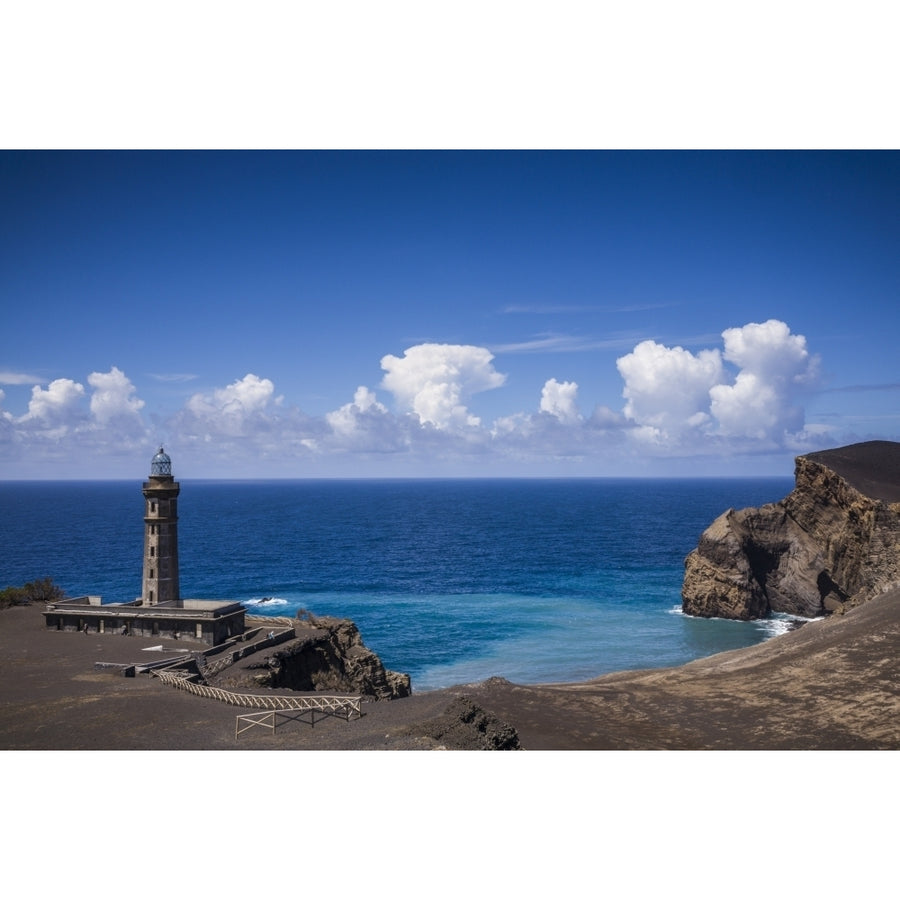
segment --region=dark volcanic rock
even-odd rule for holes
[[[686,559],[682,595],[684,612],[695,616],[752,619],[780,612],[810,617],[860,604],[900,583],[900,443],[874,441],[796,458],[795,488],[784,500],[757,508],[727,511],[717,518],[702,535],[697,548]]]
[[[295,638],[272,652],[261,662],[251,662],[243,672],[228,670],[218,680],[219,686],[240,689],[247,686],[321,692],[362,694],[378,700],[406,697],[412,692],[409,675],[386,670],[378,656],[363,644],[358,628],[352,621],[331,617],[317,617],[300,612],[294,625]]]
[[[444,749],[455,750],[521,750],[516,729],[474,703],[469,697],[461,696],[453,700],[442,715],[397,732],[426,739]]]

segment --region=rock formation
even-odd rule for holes
[[[516,729],[479,706],[467,696],[461,696],[453,700],[441,716],[398,730],[397,734],[413,736],[419,740],[421,749],[472,750],[522,750]]]
[[[331,617],[316,617],[301,610],[294,624],[295,638],[280,645],[277,650],[271,650],[261,659],[250,658],[245,666],[233,666],[215,680],[218,686],[236,690],[251,688],[283,688],[300,691],[360,694],[379,700],[406,697],[412,692],[409,675],[386,670],[378,656],[363,644],[358,628],[352,621]]]
[[[755,620],[776,611],[810,618],[858,605],[900,584],[900,443],[873,441],[797,457],[794,489],[784,500],[763,507],[724,511],[702,534],[697,548],[686,557],[682,597],[683,612],[694,616]]]

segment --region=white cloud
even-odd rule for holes
[[[236,470],[252,477],[261,477],[278,472],[285,474],[302,474],[297,460],[307,458],[319,444],[320,438],[328,430],[323,420],[312,420],[295,407],[284,408],[282,396],[276,396],[274,382],[252,373],[223,387],[191,395],[182,409],[165,422],[164,429],[169,435],[165,446],[204,471],[224,476]]]
[[[405,443],[405,436],[400,425],[383,404],[378,401],[374,392],[364,386],[359,386],[355,392],[353,402],[344,405],[337,410],[327,413],[325,419],[331,430],[331,434],[326,442],[326,446],[341,450],[357,449],[366,452],[386,452],[401,449]]]
[[[542,390],[540,405],[540,410],[551,415],[565,423],[572,424],[580,421],[581,417],[576,404],[578,385],[574,382],[557,382],[555,378],[551,378],[545,384]]]
[[[197,392],[188,399],[185,409],[196,425],[212,431],[236,436],[244,433],[249,423],[253,422],[258,425],[274,397],[274,385],[271,380],[249,373],[242,378],[222,388],[217,388],[207,393]]]
[[[726,329],[722,334],[725,348],[724,357],[744,371],[761,376],[764,380],[805,383],[814,375],[817,361],[811,358],[806,348],[806,338],[801,335],[792,335],[786,323],[778,320],[769,320],[762,324],[751,323],[739,328]]]
[[[94,390],[90,402],[90,411],[96,423],[104,426],[116,417],[137,417],[144,406],[144,401],[135,396],[135,387],[125,375],[114,365],[108,373],[93,372],[88,377],[88,382]]]
[[[505,383],[506,376],[496,371],[492,364],[493,355],[484,347],[427,343],[408,348],[401,359],[390,354],[382,358],[381,365],[386,372],[381,385],[392,392],[400,405],[414,413],[422,424],[428,423],[440,429],[480,426],[480,418],[470,415],[465,404],[475,393],[499,387]]]
[[[193,373],[148,373],[150,378],[163,383],[183,383],[195,380],[200,376]]]
[[[114,458],[127,459],[132,452],[143,447],[147,439],[147,431],[140,412],[145,403],[135,396],[135,388],[121,371],[114,367],[107,373],[92,372],[87,379],[93,390],[88,403],[84,385],[68,378],[54,379],[45,389],[39,385],[33,386],[27,412],[17,418],[4,414],[7,425],[4,436],[9,463],[16,467],[23,459],[28,467],[45,465],[65,467],[58,473],[64,477],[72,474],[73,453],[82,459],[90,459],[97,467],[97,474],[110,473]]]
[[[632,346],[635,338],[622,335],[600,339],[578,335],[558,334],[540,334],[530,340],[503,344],[492,344],[490,349],[496,354],[580,353],[603,349],[618,349]]]
[[[711,412],[718,424],[718,432],[726,436],[747,437],[759,440],[779,440],[802,429],[804,422],[803,410],[796,402],[799,395],[818,379],[818,360],[807,352],[805,337],[791,334],[786,323],[774,320],[759,324],[754,323],[724,331],[725,359],[741,368],[733,384],[718,384],[710,390]]]
[[[624,412],[627,417],[642,426],[649,426],[665,435],[674,436],[685,430],[704,423],[708,419],[709,389],[723,380],[722,358],[718,350],[704,350],[696,355],[680,347],[669,348],[648,339],[637,345],[631,353],[617,360],[617,367],[625,382],[623,394],[627,401]]]
[[[711,438],[727,441],[757,441],[762,446],[790,446],[804,429],[804,412],[799,398],[818,380],[818,359],[808,353],[804,336],[792,334],[785,322],[772,320],[723,331],[724,350],[710,349],[694,354],[680,347],[669,348],[651,341],[643,342],[616,363],[626,383],[622,394],[627,400],[624,413],[637,427],[633,435],[637,441],[699,452],[708,451],[703,442]],[[726,362],[737,368],[736,374],[725,366]]]
[[[358,386],[351,402],[315,418],[284,404],[272,381],[251,373],[228,384],[189,396],[181,409],[151,429],[144,420],[144,404],[130,380],[117,368],[87,376],[91,396],[80,383],[64,377],[32,389],[27,412],[18,417],[0,409],[0,438],[4,462],[26,472],[42,462],[59,467],[70,464],[75,452],[101,461],[119,457],[118,477],[139,451],[151,453],[160,438],[192,471],[218,477],[350,473],[354,474],[613,473],[660,458],[720,455],[724,462],[738,454],[803,452],[828,445],[828,435],[804,425],[803,395],[816,381],[818,367],[802,336],[792,334],[786,324],[775,320],[724,330],[721,346],[694,351],[644,340],[617,361],[625,402],[621,412],[599,404],[588,418],[579,412],[578,399],[584,388],[574,381],[546,380],[532,410],[501,415],[487,427],[467,407],[473,394],[503,386],[507,376],[495,370],[490,349],[470,345],[422,344],[408,348],[402,357],[384,356],[382,386],[394,395],[397,410],[391,412],[368,386]]]
[[[374,393],[365,386],[359,386],[355,392],[353,402],[344,405],[337,410],[326,414],[326,420],[336,434],[350,435],[359,432],[361,417],[372,411],[383,414],[387,412],[386,408],[378,402]]]
[[[742,372],[737,376],[733,385],[717,385],[710,390],[711,410],[718,424],[718,433],[726,435],[765,439],[779,423],[782,404],[773,386],[752,373]],[[794,422],[794,431],[799,423]]]
[[[622,430],[627,424],[625,417],[620,413],[615,412],[608,407],[603,405],[598,405],[595,408],[589,420],[590,427],[600,430]]]
[[[32,385],[41,383],[44,379],[24,373],[20,373],[8,371],[0,371],[0,384],[15,385]]]
[[[82,418],[83,414],[80,410],[80,405],[85,393],[83,385],[67,378],[53,380],[45,390],[38,385],[33,386],[31,399],[28,406],[28,411],[20,421],[62,425],[74,420]]]
[[[520,463],[543,464],[549,461],[567,465],[567,472],[572,465],[591,464],[591,460],[603,458],[606,464],[611,461],[611,454],[621,447],[623,430],[627,425],[623,417],[605,407],[598,406],[588,421],[581,416],[576,403],[578,385],[574,382],[560,382],[553,377],[543,385],[538,412],[532,414],[520,413],[499,417],[494,421],[491,431],[493,443],[491,448],[498,458]]]

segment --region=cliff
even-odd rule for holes
[[[686,557],[682,597],[683,612],[695,616],[753,620],[777,611],[810,618],[856,606],[900,584],[900,443],[873,441],[797,457],[794,490],[781,501],[760,507],[725,511],[703,533],[696,549]]]
[[[247,658],[246,662],[228,668],[215,678],[216,686],[234,690],[264,688],[359,694],[378,700],[406,697],[412,692],[409,675],[386,670],[378,656],[363,644],[358,628],[352,621],[331,617],[318,617],[299,611],[293,623],[294,638],[274,648]]]

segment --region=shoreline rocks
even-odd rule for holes
[[[811,618],[828,613],[840,613],[900,585],[900,443],[873,441],[796,457],[795,489],[781,501],[760,507],[725,511],[701,535],[697,548],[686,557],[681,607],[688,615],[749,620],[780,612]]]
[[[224,670],[214,681],[217,686],[238,690],[250,688],[282,689],[338,693],[362,694],[374,700],[390,700],[411,695],[411,679],[408,675],[387,670],[377,655],[364,645],[358,627],[350,620],[333,617],[318,617],[301,610],[293,622],[294,638],[282,644],[275,650],[249,657],[243,665],[236,665]]]

